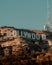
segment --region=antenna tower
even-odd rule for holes
[[[47,0],[47,23],[44,27],[44,28],[46,31],[50,31],[50,11],[49,0]]]

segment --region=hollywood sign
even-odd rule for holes
[[[37,40],[41,40],[39,39],[45,40],[46,39],[46,35],[44,34],[40,35],[34,32],[23,30],[13,30],[12,33],[9,29],[6,33],[8,37],[9,36],[16,37],[17,36],[30,40],[35,40],[33,41]]]

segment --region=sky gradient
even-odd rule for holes
[[[0,0],[0,27],[3,26],[13,26],[17,28],[31,29],[43,29],[44,24],[46,24],[47,20],[47,0]],[[49,0],[50,6],[50,16],[51,26],[52,24],[52,0]]]

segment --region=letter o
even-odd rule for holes
[[[36,40],[40,40],[40,35],[36,34]]]

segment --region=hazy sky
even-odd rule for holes
[[[0,26],[13,26],[17,28],[21,28],[30,29],[43,29],[44,24],[46,24],[47,18],[47,0],[0,0]],[[52,25],[52,0],[49,0],[50,6],[50,10],[51,16],[50,14],[51,23]]]

